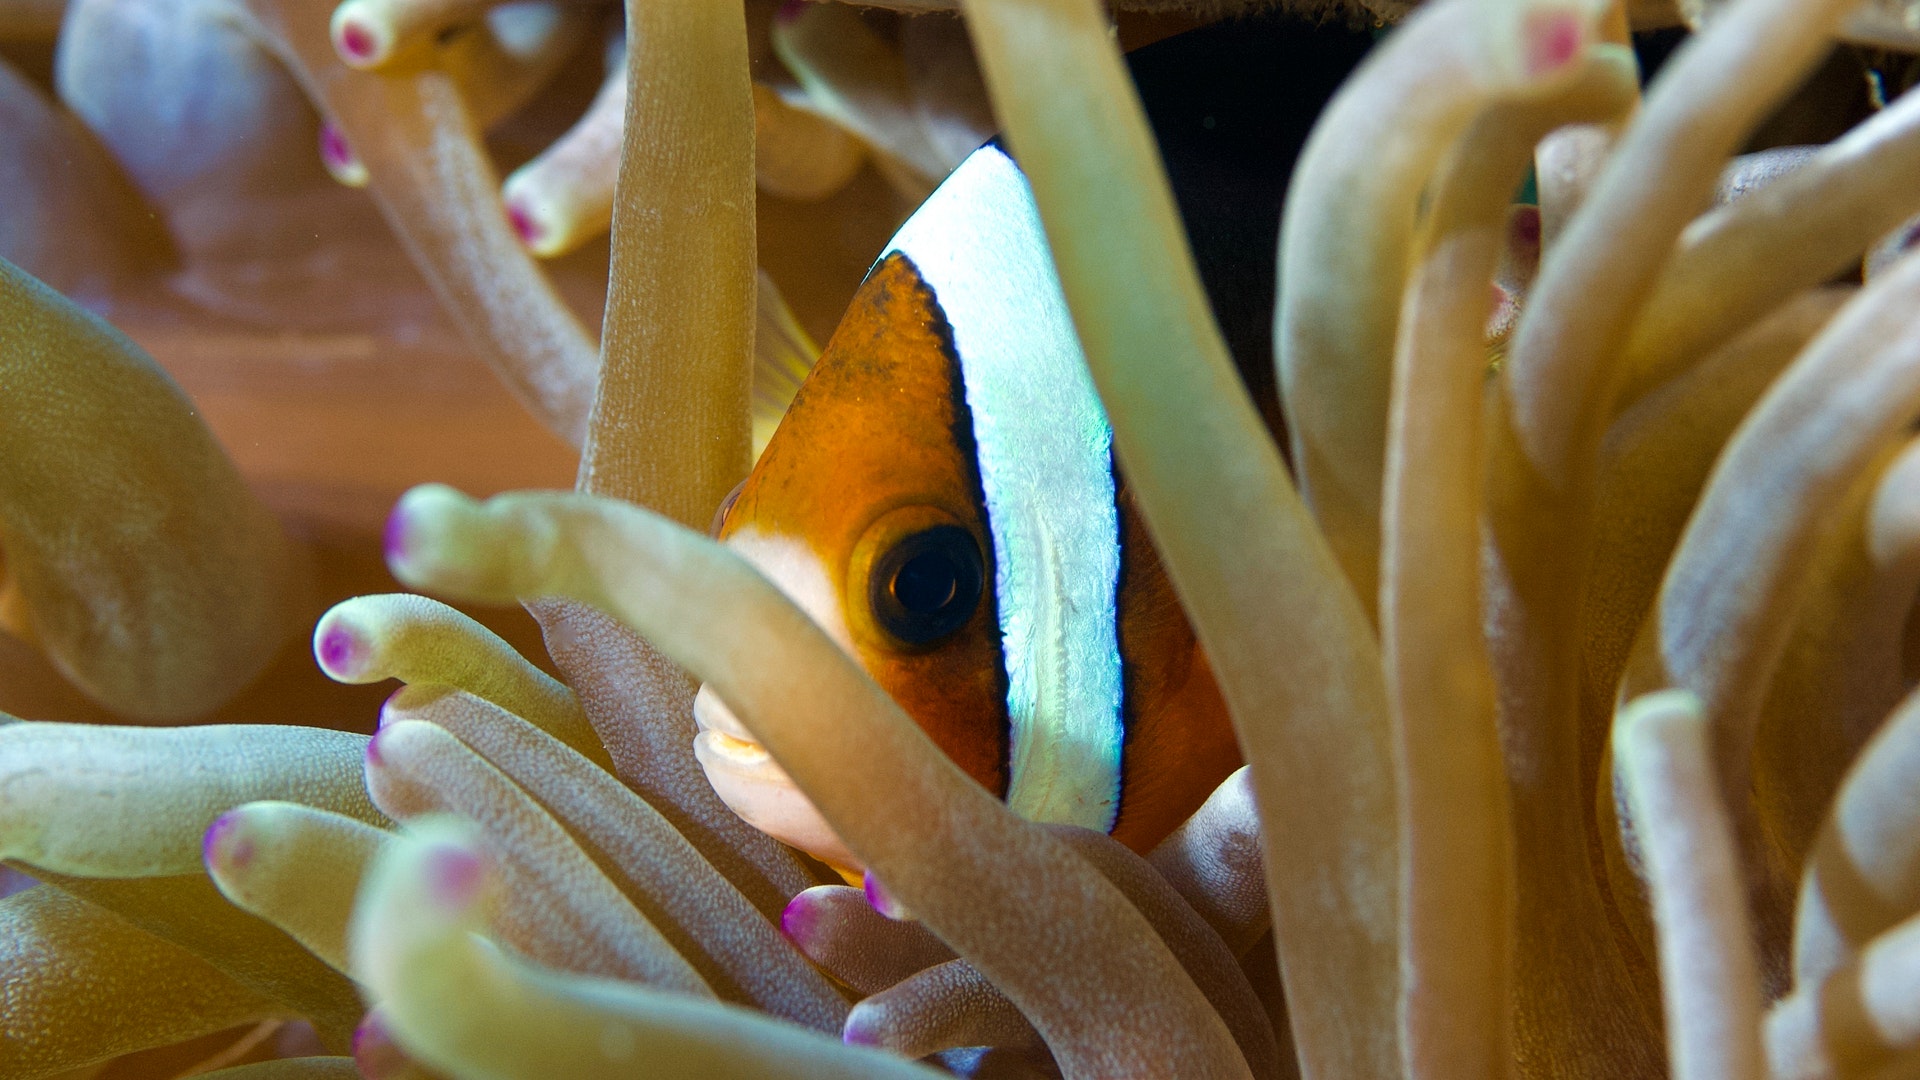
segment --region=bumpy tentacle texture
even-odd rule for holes
[[[1024,826],[968,782],[796,611],[726,551],[641,509],[585,496],[508,496],[479,508],[431,489],[403,503],[390,542],[402,578],[478,599],[536,601],[569,689],[437,604],[384,597],[335,609],[315,641],[336,676],[404,678],[364,774],[381,804],[425,833],[400,839],[359,794],[361,739],[252,729],[155,733],[29,725],[0,726],[0,850],[49,883],[0,902],[5,944],[74,962],[0,967],[1,1062],[46,1072],[226,1023],[303,1014],[337,1037],[360,1011],[349,968],[382,1006],[360,1030],[369,1077],[621,1075],[637,1063],[721,1074],[925,1076],[916,1066],[838,1045],[822,1031],[915,1054],[980,1041],[1080,1075],[1285,1075],[1291,1035],[1310,1076],[1650,1076],[1661,1069],[1656,960],[1673,1071],[1684,1077],[1761,1074],[1760,1001],[1784,971],[1785,888],[1807,849],[1788,992],[1766,1024],[1767,1062],[1783,1078],[1909,1073],[1920,1060],[1916,704],[1898,708],[1815,824],[1839,767],[1905,686],[1901,649],[1920,576],[1920,446],[1913,442],[1916,274],[1898,232],[1863,287],[1813,288],[1916,209],[1905,180],[1916,112],[1901,104],[1756,193],[1701,216],[1731,149],[1847,17],[1838,0],[1744,0],[1680,56],[1551,250],[1501,374],[1488,380],[1481,336],[1513,172],[1552,121],[1603,116],[1632,96],[1585,2],[1444,0],[1402,32],[1411,61],[1365,72],[1351,94],[1374,102],[1420,62],[1467,63],[1443,133],[1386,177],[1348,163],[1361,235],[1383,274],[1341,283],[1346,251],[1305,259],[1375,343],[1362,359],[1381,443],[1339,450],[1330,474],[1377,469],[1378,525],[1379,645],[1347,555],[1308,519],[1224,362],[1099,14],[1090,2],[977,0],[973,27],[1047,224],[1128,473],[1234,709],[1251,764],[1145,864],[1095,836]],[[642,47],[621,193],[606,378],[582,482],[698,529],[747,462],[753,116],[737,8],[636,2]],[[826,886],[719,806],[690,760],[684,676],[676,661],[707,678],[873,867],[872,899],[925,922],[889,922],[855,890]],[[372,80],[465,78],[416,31]],[[1301,174],[1315,176],[1371,118],[1337,107]],[[339,1074],[343,1061],[248,1067],[259,1077]],[[448,832],[425,816],[449,809],[480,822],[485,834]],[[102,942],[129,958],[135,978],[105,980]],[[1282,1005],[1268,932],[1283,955],[1292,1016]],[[464,26],[474,5],[416,3]],[[990,1069],[978,1051],[941,1054],[944,1065]],[[144,991],[164,979],[200,1016]],[[1490,664],[1506,739],[1492,740]],[[850,1011],[828,977],[869,997]]]
[[[477,935],[486,907],[501,888],[493,862],[469,830],[431,818],[377,862],[364,888],[353,926],[354,963],[412,1055],[451,1074],[526,1078],[561,1075],[591,1080],[629,1076],[638,1063],[670,1074],[721,1077],[925,1077],[937,1074],[889,1055],[844,1046],[834,1040],[730,1006],[626,984],[561,975],[511,957]]]
[[[745,1004],[820,1030],[836,1030],[844,1017],[846,1005],[758,913],[660,814],[603,770],[511,714],[461,693],[408,691],[388,703],[382,723],[412,719],[438,724],[511,778],[563,826],[574,841],[672,947],[722,999]]]
[[[953,951],[919,923],[886,918],[875,910],[863,890],[841,885],[822,885],[801,892],[789,903],[781,918],[782,931],[815,964],[841,982],[862,994],[875,994],[921,971],[954,959]]]
[[[305,558],[252,495],[179,389],[145,353],[118,332],[10,264],[0,263],[0,376],[10,391],[0,442],[7,467],[0,479],[0,545],[5,561],[4,622],[9,630],[39,645],[70,680],[112,710],[131,719],[172,722],[210,711],[244,688],[283,644],[305,600]]]
[[[369,747],[366,775],[370,792],[382,807],[402,821],[439,812],[462,815],[486,828],[500,856],[500,867],[511,901],[502,908],[503,931],[520,950],[539,963],[592,975],[650,983],[681,993],[711,998],[713,990],[620,893],[554,819],[500,771],[442,729],[422,722],[400,721],[384,726]]]
[[[194,1037],[276,1014],[276,1006],[184,949],[153,936],[109,912],[48,886],[37,886],[0,901],[0,1035],[0,1070],[25,1080],[54,1075],[131,1051]]]
[[[1815,543],[1840,512],[1850,490],[1920,412],[1920,339],[1910,315],[1920,297],[1920,260],[1908,260],[1849,304],[1774,385],[1730,441],[1667,572],[1656,612],[1644,627],[1620,686],[1624,698],[1667,685],[1686,687],[1700,696],[1713,736],[1715,768],[1744,846],[1762,923],[1784,921],[1798,867],[1776,865],[1764,850],[1751,792],[1754,748],[1765,690],[1787,648],[1793,613],[1812,584]],[[1793,505],[1801,511],[1788,517],[1755,510],[1755,499],[1764,506]]]
[[[613,283],[606,316],[605,369],[580,472],[580,489],[630,500],[704,529],[723,496],[747,472],[750,441],[749,392],[755,283],[751,111],[743,14],[724,5],[630,3],[626,132],[645,132],[622,158],[612,242]],[[659,811],[771,920],[799,890],[817,883],[789,852],[739,819],[717,798],[692,754],[691,684],[686,675],[619,623],[580,605],[543,603],[532,606],[552,654],[609,750],[619,776]]]
[[[1063,1068],[1073,1075],[1113,1072],[1238,1077],[1248,1069],[1227,1029],[1139,912],[1091,868],[1039,828],[1020,821],[969,779],[804,615],[737,556],[702,537],[629,505],[582,496],[519,494],[476,504],[444,488],[416,488],[397,506],[391,567],[403,581],[479,599],[561,595],[611,611],[717,691],[887,889],[1013,1000],[1042,1033]],[[1026,910],[1032,933],[1011,933],[994,912],[1016,906]],[[739,623],[725,625],[699,615],[716,609],[738,612]],[[901,814],[903,805],[938,812]]]
[[[1152,865],[1236,954],[1243,954],[1270,929],[1262,853],[1260,818],[1254,802],[1251,771],[1243,766],[1222,783],[1197,812],[1157,846],[1148,858]]]
[[[314,729],[237,726],[156,730],[15,722],[0,725],[0,856],[60,890],[107,911],[189,955],[272,1007],[272,1015],[305,1015],[328,1038],[343,1044],[360,1010],[352,986],[281,931],[228,905],[201,875],[202,835],[215,818],[236,804],[264,798],[294,800],[379,825],[387,820],[370,805],[357,775],[365,737]],[[9,1001],[31,1018],[51,1006],[29,985],[12,992],[31,972],[8,968]],[[70,1058],[68,1068],[92,1059]]]
[[[1554,1054],[1585,1069],[1639,1072],[1656,1067],[1651,1059],[1631,1060],[1654,1030],[1648,957],[1607,931],[1609,899],[1588,856],[1613,829],[1593,816],[1609,710],[1581,711],[1581,631],[1586,609],[1603,434],[1613,414],[1619,358],[1683,228],[1710,199],[1731,151],[1819,60],[1847,5],[1841,0],[1815,4],[1750,0],[1673,58],[1535,280],[1500,376],[1491,442],[1489,620],[1513,794],[1518,892],[1518,1021],[1524,1060],[1529,1047],[1561,1046]]]
[[[314,653],[327,676],[346,683],[369,683],[394,678],[410,685],[449,687],[469,693],[533,724],[605,769],[610,763],[605,749],[589,725],[576,697],[569,689],[534,666],[497,635],[455,609],[423,597],[397,594],[357,597],[338,604],[319,620],[314,629]]]

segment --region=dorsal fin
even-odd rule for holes
[[[820,349],[796,319],[770,276],[762,269],[758,274],[751,401],[753,452],[756,461],[790,406],[801,384],[819,356]]]

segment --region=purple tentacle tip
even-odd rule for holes
[[[1542,76],[1562,68],[1578,57],[1585,42],[1586,30],[1579,16],[1569,10],[1538,11],[1528,19],[1525,28],[1525,61],[1527,73],[1532,76]]]
[[[379,746],[380,741],[386,730],[383,724],[381,729],[377,730],[370,739],[365,751],[365,758],[367,766],[378,767],[383,764]]]
[[[348,168],[356,162],[353,152],[340,130],[331,123],[324,123],[321,130],[320,141],[321,153],[325,162],[334,169]]]
[[[818,923],[818,913],[804,892],[793,898],[783,910],[780,921],[781,930],[786,937],[797,942],[803,941],[812,935]]]
[[[361,642],[347,627],[337,624],[328,628],[321,636],[317,651],[321,666],[330,675],[348,675],[358,666],[361,650]]]
[[[486,860],[477,852],[455,847],[441,847],[430,853],[426,867],[427,881],[433,897],[443,906],[450,909],[464,908],[471,902],[485,880]]]
[[[545,229],[538,219],[524,206],[517,202],[509,202],[506,206],[506,212],[513,230],[524,245],[531,247],[539,243],[545,234]]]
[[[357,61],[367,61],[374,56],[377,44],[374,34],[367,27],[355,22],[348,22],[341,29],[337,42],[338,48],[346,58]]]
[[[222,866],[230,868],[242,868],[250,861],[253,854],[253,845],[250,839],[243,837],[235,838],[234,832],[239,822],[238,814],[229,811],[215,819],[206,832],[203,839],[203,864],[209,867]]]
[[[410,528],[407,517],[402,508],[396,507],[390,514],[386,522],[383,534],[383,549],[385,557],[389,564],[402,560],[406,555]]]
[[[871,907],[886,918],[894,920],[906,920],[910,918],[906,910],[894,896],[882,884],[870,869],[863,876],[863,890]]]
[[[875,1047],[882,1046],[881,1034],[876,1025],[870,1022],[869,1014],[873,1011],[857,1005],[849,1013],[844,1025],[842,1035],[843,1044],[852,1046]]]

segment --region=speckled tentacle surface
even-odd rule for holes
[[[845,1016],[846,1003],[778,932],[668,821],[606,771],[498,707],[459,693],[409,691],[396,696],[383,711],[383,723],[411,719],[438,724],[509,776],[560,823],[602,871],[722,999],[744,1004],[819,1030],[836,1030]]]
[[[272,1001],[246,989],[185,949],[155,937],[103,909],[55,889],[38,886],[0,901],[0,1052],[0,1068],[22,1080],[36,1080],[129,1051],[190,1038],[275,1014]]]
[[[633,501],[700,528],[748,468],[754,284],[752,112],[743,16],[708,4],[630,5],[625,132],[647,132],[622,159],[613,220],[613,280],[605,326],[605,370],[580,473],[581,490]],[[577,604],[533,604],[552,655],[575,689],[623,779],[658,809],[770,919],[801,889],[817,883],[784,848],[740,821],[714,794],[692,754],[692,686],[685,674],[621,624]]]
[[[730,550],[631,505],[580,495],[518,493],[477,504],[444,487],[415,488],[397,508],[392,568],[403,581],[479,600],[560,594],[612,611],[719,693],[889,892],[987,976],[1031,1019],[1070,1076],[1149,1071],[1198,1076],[1242,1076],[1247,1068],[1227,1029],[1139,912],[1091,868],[1038,827],[1022,822],[959,770],[794,604]],[[747,617],[725,626],[695,616],[720,604]],[[1016,905],[1030,916],[1014,931],[994,913]],[[903,814],[908,807],[940,808],[938,814]]]
[[[483,923],[486,903],[500,889],[489,859],[469,828],[430,818],[416,837],[399,844],[373,868],[354,925],[355,967],[385,1004],[390,1021],[410,1032],[409,1049],[428,1064],[457,1075],[481,1074],[525,1080],[557,1074],[594,1080],[629,1076],[640,1060],[655,1070],[720,1078],[908,1078],[938,1075],[889,1055],[845,1047],[835,1040],[734,1007],[632,985],[563,975],[509,957],[472,932]]]
[[[133,720],[177,722],[211,710],[231,698],[260,672],[295,627],[307,586],[304,556],[250,492],[176,384],[143,351],[114,329],[10,264],[0,263],[0,371],[10,399],[0,430],[0,550],[5,552],[0,621],[44,650],[63,674],[108,708]],[[147,538],[136,545],[115,540],[130,529]]]

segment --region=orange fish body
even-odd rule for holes
[[[1143,853],[1177,827],[1240,762],[1223,698],[1111,456],[1111,431],[1093,389],[1026,181],[1007,154],[991,143],[971,156],[909,220],[874,266],[753,470],[716,519],[716,533],[784,590],[885,689],[959,767],[1028,819],[1095,827]],[[704,689],[696,702],[697,752],[721,796],[751,823],[847,872],[861,867],[716,697]],[[1270,313],[1275,194],[1267,233],[1250,241],[1270,276],[1247,302]],[[1247,367],[1270,381],[1270,351]]]
[[[1139,851],[1150,848],[1182,821],[1239,762],[1223,700],[1111,459],[1111,432],[1091,385],[1023,177],[1006,154],[991,145],[974,154],[904,228],[866,280],[749,478],[723,511],[716,534],[760,567],[836,639],[964,771],[1027,818],[1099,828]],[[714,736],[706,733],[702,756],[721,794],[756,825],[845,869],[859,868],[816,816],[760,804],[730,786]],[[709,694],[695,708],[702,727],[750,743]]]

